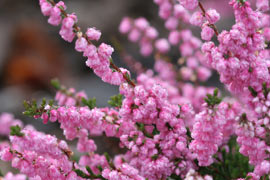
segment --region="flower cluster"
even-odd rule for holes
[[[192,133],[193,140],[190,145],[190,150],[194,152],[199,162],[199,166],[208,166],[214,162],[213,155],[217,152],[220,145],[225,141],[234,133],[235,119],[238,115],[237,109],[233,109],[233,105],[228,104],[223,102],[222,104],[216,105],[212,107],[205,108],[203,111],[196,115]]]
[[[65,12],[66,8],[65,4],[61,1],[55,4],[53,1],[40,0],[41,11],[45,16],[49,16],[48,22],[52,25],[57,26],[60,24],[62,24],[60,32],[61,37],[68,42],[72,42],[77,34],[78,39],[76,40],[75,49],[79,52],[83,52],[83,55],[88,58],[86,65],[94,70],[95,73],[105,82],[116,85],[120,85],[124,80],[127,76],[128,71],[124,69],[120,69],[117,67],[109,67],[112,66],[116,66],[112,62],[111,56],[114,50],[110,45],[103,43],[97,48],[91,41],[98,41],[101,35],[100,31],[94,28],[88,28],[87,32],[84,35],[80,30],[80,29],[77,25],[77,17],[74,13],[72,14],[68,14]],[[115,73],[112,68],[116,70]]]
[[[153,52],[155,47],[155,49],[156,53],[160,53],[162,54],[166,53],[170,50],[170,46],[168,40],[164,38],[158,39],[157,39],[159,34],[157,30],[154,27],[150,26],[148,21],[144,18],[143,17],[135,19],[134,20],[128,17],[124,17],[126,18],[123,18],[121,23],[119,27],[119,31],[124,34],[128,33],[128,37],[131,42],[135,42],[139,41],[140,49],[140,53],[144,56],[148,56]]]
[[[42,133],[32,129],[25,129],[20,132],[21,134],[20,136],[16,135],[10,137],[11,146],[3,149],[0,154],[2,160],[7,161],[12,161],[12,166],[20,170],[24,174],[25,174],[33,179],[44,179],[48,178],[53,179],[70,179],[69,177],[72,170],[73,163],[69,160],[70,152],[71,152],[68,148],[68,146],[65,141],[58,141],[55,137],[48,135]]]
[[[140,65],[136,81],[131,79],[129,71],[116,66],[112,59],[113,47],[105,43],[95,45],[94,41],[99,41],[102,32],[93,27],[87,29],[85,33],[79,28],[76,13],[67,14],[64,1],[39,0],[41,10],[44,16],[48,16],[48,23],[55,26],[61,25],[59,34],[67,42],[75,41],[75,50],[82,53],[87,58],[86,65],[105,82],[119,86],[119,95],[112,96],[108,103],[112,107],[96,107],[95,99],[89,99],[84,91],[77,92],[74,88],[67,88],[54,79],[52,83],[56,90],[55,102],[43,100],[40,106],[35,102],[25,102],[25,115],[43,119],[43,124],[58,122],[66,139],[70,141],[76,139],[77,151],[82,154],[77,161],[74,161],[73,153],[66,142],[55,137],[38,131],[30,126],[23,127],[23,123],[7,113],[0,114],[0,135],[4,137],[9,136],[9,142],[0,142],[0,160],[11,162],[11,166],[19,170],[21,174],[14,175],[9,172],[5,176],[0,173],[0,179],[31,180],[79,180],[90,179],[113,180],[141,180],[182,179],[188,180],[199,179],[205,180],[220,179],[269,179],[270,169],[270,82],[270,49],[270,20],[268,0],[256,0],[256,11],[248,0],[231,0],[229,4],[234,12],[235,23],[230,29],[219,32],[215,24],[221,19],[220,14],[212,8],[206,10],[199,0],[153,0],[159,6],[159,17],[165,21],[165,27],[168,31],[168,38],[160,38],[157,30],[144,17],[134,18],[124,17],[119,27],[120,33],[127,35],[130,41],[139,43],[140,53],[144,56],[155,55],[154,69],[144,70],[139,62],[128,61],[127,63]],[[124,154],[118,154],[111,158],[107,152],[102,155],[96,153],[98,148],[92,137],[103,135],[119,139],[119,147],[125,149]],[[220,81],[224,83],[233,97],[221,99],[218,95],[218,90],[211,87],[203,86],[202,82],[208,81],[213,69],[220,75]],[[172,46],[177,46],[181,55],[177,62],[170,58],[168,52]],[[204,42],[194,35],[191,29],[192,25],[199,26],[201,30],[201,38]],[[212,41],[215,34],[217,41]]]

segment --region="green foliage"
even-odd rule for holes
[[[0,177],[3,177],[4,176],[1,170],[0,171]]]
[[[255,91],[255,89],[250,86],[248,88],[251,93],[252,96],[255,97],[259,94]]]
[[[181,177],[175,174],[172,174],[171,176],[166,179],[168,180],[182,180]]]
[[[270,92],[270,88],[267,88],[267,84],[264,82],[262,85],[263,91],[263,93],[265,97],[266,99],[269,92]]]
[[[112,169],[115,169],[115,167],[108,153],[106,152],[105,151],[104,155],[108,163]]]
[[[61,88],[61,86],[60,81],[56,78],[51,80],[51,84],[56,90],[60,90]]]
[[[157,160],[159,156],[160,155],[156,154],[151,157],[153,161],[154,160]]]
[[[78,176],[84,178],[90,178],[90,176],[86,174],[81,170],[79,169],[75,169],[74,171],[77,175]]]
[[[108,163],[111,161],[109,154],[106,152],[105,151],[104,155]]]
[[[36,112],[37,114],[37,110],[38,108],[36,100],[34,100],[31,102],[24,101],[23,103],[25,110],[23,113],[25,115],[30,116],[37,115]]]
[[[24,135],[25,134],[21,132],[21,127],[18,125],[14,126],[11,126],[10,129],[10,135],[12,136],[16,136],[23,137]]]
[[[154,136],[160,134],[160,133],[157,128],[155,124],[154,125],[153,124],[154,128],[152,132],[153,137]]]
[[[99,164],[97,167],[101,173],[103,170],[103,169]]]
[[[84,98],[81,99],[83,100],[81,100],[84,106],[85,105],[89,107],[89,109],[92,109],[96,107],[96,98],[88,99],[88,100]]]
[[[86,166],[86,169],[90,175],[94,175],[94,174],[90,167],[88,166]]]
[[[246,177],[247,173],[253,171],[253,167],[249,165],[248,160],[248,158],[242,155],[239,151],[239,146],[236,141],[236,137],[234,137],[230,139],[228,144],[229,148],[229,152],[227,152],[224,148],[219,151],[220,154],[221,152],[222,158],[223,159],[219,159],[216,157],[218,161],[207,167],[200,167],[198,171],[201,175],[205,175],[207,174],[212,175],[215,180],[228,180]]]
[[[54,101],[53,100],[49,100],[49,101],[47,104],[47,100],[44,98],[43,97],[41,105],[39,106],[37,105],[37,101],[35,100],[31,101],[33,102],[24,101],[23,103],[25,110],[23,113],[23,114],[31,117],[35,115],[41,115],[44,111],[45,113],[45,106],[48,104],[49,106],[53,106]]]
[[[246,124],[248,120],[247,117],[246,113],[243,113],[240,117],[240,121],[238,121],[242,124]]]
[[[245,5],[243,4],[247,1],[245,0],[237,0],[239,4],[240,2],[242,6],[243,5]]]
[[[209,105],[207,106],[213,107],[214,105],[218,105],[222,100],[222,99],[218,97],[218,90],[217,87],[214,91],[213,95],[209,94],[207,94],[207,98],[204,99],[207,104]]]
[[[262,90],[265,98],[267,98],[268,93],[270,92],[270,88],[267,88],[267,84],[264,82],[262,85]],[[252,96],[255,97],[259,94],[255,91],[255,89],[250,86],[248,88],[251,93]]]
[[[142,123],[138,123],[137,121],[136,125],[138,130],[142,132],[143,132],[144,135],[149,138],[154,138],[152,137],[158,134],[160,134],[160,133],[157,128],[155,124],[151,124],[155,127],[154,128],[151,134],[146,131],[145,129],[145,125]]]
[[[77,176],[87,179],[96,179],[107,180],[103,177],[101,177],[103,176],[99,174],[99,175],[94,174],[88,165],[87,167],[86,165],[86,170],[88,171],[90,175],[89,175],[85,173],[81,170],[80,169],[76,169],[72,170],[77,174]]]
[[[129,73],[126,72],[125,74],[127,78],[131,81],[132,81],[130,76]]]
[[[123,95],[119,94],[111,97],[110,96],[110,101],[109,99],[108,104],[112,106],[113,107],[119,107],[119,109],[122,105]]]
[[[260,180],[270,180],[270,175],[268,174],[269,175],[265,175],[260,178]],[[250,178],[250,180],[251,180],[251,179]]]

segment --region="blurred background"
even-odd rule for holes
[[[92,73],[92,70],[85,66],[85,58],[79,53],[74,50],[74,42],[70,44],[61,39],[58,34],[60,27],[53,27],[47,23],[47,18],[42,16],[39,6],[38,0],[0,0],[0,112],[9,112],[14,114],[16,118],[23,120],[27,124],[32,124],[39,130],[52,134],[61,135],[61,131],[56,124],[43,125],[41,120],[35,120],[22,115],[23,108],[22,104],[23,100],[29,100],[34,99],[41,100],[44,96],[48,99],[53,99],[55,94],[54,90],[49,83],[51,79],[57,77],[62,83],[68,87],[73,87],[78,90],[85,90],[89,97],[96,97],[98,106],[106,106],[109,97],[118,93],[118,87],[109,85],[103,82]],[[136,18],[142,16],[146,17],[152,25],[156,27],[160,33],[160,37],[167,37],[168,33],[163,26],[164,22],[157,16],[158,7],[150,0],[65,0],[69,13],[74,12],[78,15],[79,25],[84,31],[88,27],[95,27],[102,31],[102,38],[99,42],[105,42],[111,44],[112,37],[117,38],[127,52],[142,63],[144,67],[151,68],[154,62],[153,57],[148,58],[140,57],[138,45],[128,42],[126,37],[119,34],[118,26],[123,16],[129,16]],[[228,0],[223,0],[219,1],[218,8],[215,0],[205,0],[204,3],[206,8],[210,7],[217,8],[221,15],[222,19],[217,25],[219,29],[228,29],[233,23],[231,7],[228,5]],[[109,141],[101,138],[98,142],[99,150],[104,151],[108,149],[113,153],[119,150],[111,151],[116,141]],[[119,66],[128,68],[118,55],[117,51],[113,55],[114,62]],[[216,85],[218,78],[215,74],[208,84]],[[173,50],[172,57],[177,61],[179,55],[177,50]],[[200,32],[198,28],[194,28],[194,33],[199,37]]]

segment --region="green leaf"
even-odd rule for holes
[[[213,107],[214,106],[219,104],[220,102],[221,104],[222,99],[218,97],[218,89],[216,88],[213,93],[213,95],[209,94],[205,95],[208,96],[204,99],[205,101],[208,105],[209,106]]]
[[[138,130],[143,131],[141,132],[145,131],[145,128],[143,123],[140,123],[136,122],[136,123]]]
[[[269,91],[265,82],[262,84],[263,89],[263,93],[265,97],[266,99],[267,97],[267,96],[269,92]]]
[[[3,177],[4,176],[1,170],[0,171],[0,177]]]
[[[168,180],[182,180],[181,177],[175,174],[172,174],[171,176],[166,179]]]
[[[156,154],[151,157],[153,161],[154,160],[157,160],[159,156],[160,155]]]
[[[81,99],[83,100],[81,100],[84,106],[85,105],[89,107],[89,109],[94,109],[96,106],[96,98],[88,99],[88,100],[84,98]]]
[[[103,169],[99,164],[97,167],[101,173],[103,170]]]
[[[112,107],[116,107],[120,108],[122,105],[122,103],[123,95],[120,94],[110,97],[110,101],[109,99],[108,104],[112,106]]]
[[[110,163],[111,160],[109,155],[106,151],[104,154],[104,155],[108,163]]]
[[[49,100],[49,101],[48,105],[51,106],[53,106],[54,102],[54,100]]]
[[[86,169],[90,175],[94,175],[94,174],[90,167],[88,166],[86,166]]]
[[[44,98],[42,99],[41,108],[44,109],[46,105],[46,99]]]
[[[217,97],[218,93],[218,89],[216,88],[214,91],[214,96]]]
[[[74,171],[77,175],[78,176],[84,178],[89,178],[89,176],[83,172],[83,171],[79,169],[75,169]]]
[[[21,127],[18,125],[14,126],[11,126],[10,129],[10,135],[12,136],[16,136],[23,137],[24,135],[25,134],[21,132]]]
[[[55,78],[51,80],[51,84],[56,90],[60,90],[61,89],[61,85],[59,80],[56,78]]]
[[[243,5],[245,5],[243,4],[247,1],[245,0],[237,0],[239,4],[240,2],[242,6]]]
[[[157,128],[155,124],[154,126],[154,130],[153,128],[152,135],[154,136],[160,134],[160,133]]]
[[[27,101],[25,100],[24,99],[23,104],[24,108],[27,109],[29,108],[29,105]]]

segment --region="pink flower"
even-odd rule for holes
[[[186,67],[182,67],[180,70],[181,76],[184,80],[190,80],[190,79],[193,74],[193,70],[190,68]]]
[[[149,25],[148,21],[144,18],[142,17],[140,18],[138,18],[134,20],[134,26],[140,30],[142,31],[146,29]]]
[[[159,39],[155,42],[155,46],[159,52],[164,53],[166,53],[170,50],[170,46],[167,40],[165,38],[163,39]]]
[[[0,156],[1,160],[6,161],[11,161],[13,157],[13,155],[10,151],[10,148],[8,147],[5,148],[0,151]]]
[[[79,52],[84,52],[87,47],[88,43],[86,39],[83,37],[81,37],[77,39],[75,45],[75,50],[77,50]]]
[[[172,9],[173,7],[171,3],[167,1],[164,1],[160,6],[159,12],[159,16],[163,19],[168,19],[171,14]]]
[[[215,24],[218,20],[219,22],[220,17],[219,13],[214,9],[209,9],[208,11],[207,9],[206,16],[206,17],[210,24]]]
[[[140,53],[144,56],[149,56],[153,51],[153,47],[151,43],[142,43],[140,49]]]
[[[190,23],[193,25],[197,26],[201,26],[203,23],[204,18],[201,12],[199,11],[197,11],[193,13],[190,19]]]
[[[267,41],[270,41],[270,27],[266,27],[265,29],[264,27],[264,36]]]
[[[177,45],[179,43],[180,39],[180,32],[176,31],[171,31],[169,35],[168,39],[170,43],[170,44],[175,45]]]
[[[181,5],[190,10],[195,9],[198,5],[198,0],[178,0]]]
[[[201,35],[202,39],[208,41],[212,39],[210,38],[212,38],[214,34],[214,30],[206,24],[206,26],[205,24],[202,28]]]
[[[87,37],[91,40],[94,40],[98,41],[99,40],[101,36],[101,32],[100,31],[95,29],[96,28],[88,28],[86,33]]]
[[[151,27],[148,27],[145,32],[145,36],[150,39],[156,39],[158,36],[158,32],[155,28]]]
[[[26,180],[27,178],[27,176],[23,174],[17,174],[15,176],[12,172],[8,172],[5,176],[4,178],[3,176],[3,180]]]
[[[129,40],[132,42],[137,42],[141,36],[141,32],[137,29],[132,29],[128,36]]]
[[[41,1],[40,4],[41,10],[43,15],[45,16],[49,16],[51,13],[52,8],[53,8],[51,4],[46,1]]]
[[[48,20],[48,24],[49,23],[52,25],[56,26],[60,24],[62,19],[61,16],[61,12],[60,8],[64,9],[65,11],[66,7],[63,1],[59,1],[50,11],[50,16]]]
[[[198,78],[202,81],[206,81],[211,75],[211,71],[207,68],[202,66],[197,69],[197,74]]]
[[[61,29],[59,33],[63,39],[69,42],[72,42],[75,36],[75,33],[73,31],[73,27],[76,22],[77,22],[77,18],[75,14],[69,14],[65,19],[64,17],[62,24]]]
[[[256,7],[260,10],[265,11],[269,10],[269,0],[257,0],[256,3]]]
[[[99,46],[98,51],[99,56],[101,56],[101,57],[106,59],[109,60],[109,58],[112,54],[114,51],[114,50],[111,46],[104,43],[103,43]]]
[[[177,28],[178,24],[178,19],[174,17],[170,17],[170,19],[169,17],[165,23],[165,27],[169,30],[173,30]]]
[[[131,29],[132,25],[130,19],[128,17],[124,17],[121,22],[119,27],[119,31],[124,34],[128,33]]]

